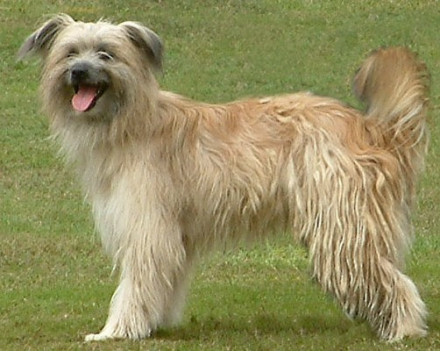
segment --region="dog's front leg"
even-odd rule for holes
[[[161,218],[149,219],[149,228],[138,229],[138,232],[128,234],[125,238],[124,253],[120,261],[121,269],[121,279],[119,285],[112,298],[108,319],[100,334],[91,334],[86,337],[86,341],[92,341],[119,338],[141,339],[150,336],[151,332],[163,325],[169,324],[171,319],[178,316],[183,305],[185,284],[189,269],[189,259],[179,227],[174,224],[175,220],[171,218],[165,219],[162,214]],[[146,225],[143,221],[135,223]]]

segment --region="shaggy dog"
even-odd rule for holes
[[[313,276],[325,292],[331,293],[349,316],[366,319],[377,334],[385,340],[397,340],[407,336],[425,335],[425,307],[413,282],[402,271],[412,235],[410,212],[414,202],[417,177],[422,167],[427,145],[426,111],[428,82],[425,66],[406,48],[379,49],[366,59],[354,79],[354,92],[367,105],[365,114],[330,98],[301,93],[238,101],[222,105],[202,103],[160,90],[154,74],[162,65],[162,42],[154,32],[138,23],[126,22],[116,25],[103,21],[92,23],[77,22],[67,15],[58,15],[44,24],[25,41],[19,53],[19,59],[34,52],[43,58],[41,90],[43,104],[50,121],[50,127],[69,163],[74,164],[87,198],[91,203],[96,224],[104,246],[120,269],[120,283],[112,298],[108,320],[100,333],[87,336],[87,340],[146,337],[159,327],[175,323],[181,314],[192,266],[203,253],[217,244],[234,243],[244,238],[255,239],[282,231],[290,231],[309,251]]]

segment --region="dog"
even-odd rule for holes
[[[355,75],[353,90],[366,107],[364,113],[334,99],[303,92],[217,104],[201,103],[160,89],[155,77],[162,65],[163,45],[158,35],[138,22],[112,23],[102,20],[92,24],[76,21],[66,14],[59,14],[49,20],[26,39],[18,53],[19,60],[34,53],[42,58],[41,92],[43,108],[49,119],[51,133],[60,144],[67,163],[73,164],[89,201],[103,245],[120,271],[120,282],[112,298],[108,318],[101,332],[86,336],[87,341],[117,338],[141,339],[150,336],[157,328],[177,323],[181,317],[192,268],[203,254],[219,245],[233,245],[243,240],[254,240],[288,230],[309,251],[312,275],[320,287],[331,294],[349,316],[366,320],[379,337],[389,341],[426,334],[426,309],[415,285],[403,272],[405,255],[410,247],[413,231],[410,218],[418,177],[422,170],[428,143],[427,125],[429,76],[425,65],[411,50],[401,47],[381,48],[369,55]]]

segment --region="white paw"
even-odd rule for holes
[[[89,334],[85,337],[85,341],[87,342],[96,341],[103,341],[108,339],[112,339],[112,337],[106,334],[98,333],[100,334]]]

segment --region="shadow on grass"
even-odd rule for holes
[[[154,337],[159,339],[172,340],[191,340],[203,338],[207,339],[211,336],[225,336],[233,334],[239,334],[251,336],[275,336],[280,335],[303,336],[315,336],[318,334],[344,335],[349,331],[357,326],[362,324],[362,322],[355,322],[340,316],[334,317],[330,315],[305,315],[298,317],[279,316],[274,314],[259,314],[247,317],[230,316],[222,317],[217,317],[209,316],[205,318],[198,318],[193,316],[190,321],[174,328],[159,330]]]

